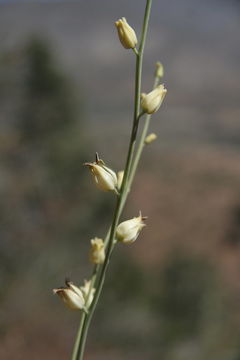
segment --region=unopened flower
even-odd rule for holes
[[[135,241],[143,227],[147,225],[143,222],[144,219],[141,214],[137,217],[134,217],[134,218],[123,222],[118,225],[116,231],[116,236],[117,240],[122,242],[125,243],[131,243]]]
[[[91,242],[90,257],[90,261],[94,264],[101,264],[104,262],[105,258],[105,252],[104,243],[102,239],[95,237],[97,238],[92,239]]]
[[[134,30],[127,22],[125,17],[122,18],[115,22],[115,24],[117,28],[119,39],[124,48],[128,49],[133,48],[135,48],[137,44],[137,39],[136,34]]]
[[[155,113],[158,110],[161,105],[164,98],[166,94],[167,90],[165,89],[163,84],[162,84],[158,86],[148,94],[142,93],[141,96],[141,104],[142,108],[146,113],[151,114]]]
[[[85,308],[85,300],[82,291],[76,286],[71,282],[66,280],[66,287],[63,287],[57,288],[53,290],[54,294],[56,294],[60,296],[60,297],[63,301],[65,305],[74,310],[81,310]]]
[[[161,78],[164,76],[164,69],[163,65],[159,62],[156,63],[156,68],[155,75],[156,77]]]
[[[117,174],[117,185],[119,191],[121,188],[124,175],[124,171],[119,171]]]
[[[154,133],[152,133],[148,135],[145,139],[144,143],[148,145],[149,144],[156,140],[157,139],[157,135]]]
[[[85,303],[85,307],[88,308],[91,304],[94,296],[95,290],[95,288],[91,288],[91,280],[87,281],[86,279],[84,282],[84,286],[80,287],[82,294],[84,298]]]
[[[103,161],[98,159],[96,162],[90,163],[85,163],[84,165],[88,166],[93,176],[94,181],[96,185],[100,190],[105,191],[113,191],[117,192],[117,177],[114,171],[107,167],[105,165]]]

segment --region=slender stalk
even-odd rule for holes
[[[139,162],[143,149],[145,145],[145,140],[148,130],[150,123],[151,117],[152,115],[147,113],[144,124],[143,129],[135,155],[132,163],[131,170],[129,176],[128,187],[127,192],[130,192],[132,183],[135,176],[135,175]],[[154,80],[153,89],[156,88],[159,83],[160,78],[156,76]]]
[[[79,345],[81,340],[82,333],[84,322],[85,322],[86,314],[85,312],[81,312],[81,317],[79,327],[75,341],[75,342],[72,355],[72,359],[77,359],[79,349]]]
[[[135,51],[136,57],[135,84],[134,111],[132,131],[130,141],[126,163],[124,172],[124,176],[120,193],[120,195],[117,199],[116,205],[113,217],[109,239],[106,249],[106,257],[104,263],[101,268],[99,275],[95,294],[90,307],[88,314],[82,317],[76,343],[74,349],[72,360],[82,360],[83,358],[88,329],[102,290],[111,254],[114,247],[114,242],[116,230],[124,204],[126,200],[126,190],[128,187],[128,178],[129,178],[136,140],[140,115],[140,99],[141,83],[142,67],[143,55],[147,31],[151,8],[152,0],[147,0],[145,11],[140,45],[138,51]]]
[[[82,312],[81,314],[81,318],[80,322],[79,327],[75,341],[75,342],[72,354],[72,359],[77,359],[78,354],[79,350],[79,346],[81,341],[82,333],[85,320],[87,315],[86,312]],[[88,294],[86,301],[87,304],[88,300],[88,299],[90,295],[96,281],[100,266],[99,265],[95,265],[93,269],[91,280],[91,282]]]
[[[142,132],[136,151],[132,160],[130,172],[129,171],[129,176],[127,185],[123,198],[121,206],[120,212],[122,212],[124,206],[131,188],[132,183],[134,179],[135,175],[140,159],[142,152],[144,148],[145,144],[144,142],[147,134],[150,123],[151,118],[152,114],[147,114],[149,115],[146,115]],[[155,76],[153,87],[153,89],[156,88],[159,83],[160,78],[157,76]]]

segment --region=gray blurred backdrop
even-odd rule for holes
[[[148,92],[152,88],[154,65],[159,59],[165,66],[164,82],[168,92],[162,108],[152,119],[151,128],[158,136],[158,140],[146,149],[122,220],[136,216],[140,210],[148,217],[147,226],[134,244],[117,248],[110,266],[103,295],[93,320],[86,351],[86,360],[193,360],[240,360],[240,123],[239,46],[240,24],[240,0],[154,0],[143,66],[143,91]],[[79,285],[91,275],[91,267],[88,262],[89,240],[95,236],[103,237],[109,225],[114,204],[112,195],[98,192],[82,162],[94,160],[95,150],[114,169],[121,170],[124,165],[132,120],[134,81],[134,53],[121,48],[113,22],[124,15],[139,35],[141,27],[145,4],[144,0],[14,1],[0,0],[0,273],[0,358],[7,360],[69,359],[78,323],[78,316],[63,306],[59,299],[52,295],[52,288],[61,285],[67,276]]]

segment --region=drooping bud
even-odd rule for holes
[[[164,98],[166,94],[167,90],[165,89],[163,84],[162,84],[158,86],[148,94],[142,93],[141,96],[141,104],[142,108],[146,113],[151,114],[155,113],[158,110],[161,105]]]
[[[81,290],[84,298],[86,308],[90,308],[89,307],[91,304],[94,296],[95,290],[95,288],[91,288],[91,280],[87,281],[88,280],[84,280],[84,286],[80,287]]]
[[[137,238],[140,232],[144,226],[146,226],[143,220],[146,219],[142,217],[141,212],[138,217],[134,217],[134,218],[123,222],[118,225],[116,231],[116,236],[117,240],[127,244],[130,243],[134,242]]]
[[[90,261],[94,264],[101,264],[104,262],[105,258],[105,252],[104,243],[102,239],[95,237],[97,238],[92,239],[91,242],[90,256]]]
[[[85,308],[85,300],[82,291],[70,281],[66,281],[66,287],[62,287],[54,289],[53,290],[54,294],[56,294],[60,296],[60,297],[63,301],[65,305],[71,309],[76,310],[81,310]]]
[[[164,76],[164,68],[162,64],[163,63],[157,62],[156,64],[156,68],[155,75],[156,77],[161,78]]]
[[[124,48],[128,49],[133,48],[135,48],[137,44],[137,39],[136,34],[134,30],[127,22],[125,17],[122,18],[115,22],[115,24],[117,28],[119,39]]]
[[[117,174],[117,185],[119,191],[121,188],[124,175],[124,171],[119,171]]]
[[[90,163],[86,163],[83,165],[87,166],[90,170],[93,177],[95,183],[98,188],[103,191],[113,191],[117,192],[117,177],[114,171],[109,168],[105,166],[104,162],[97,157],[96,162]]]
[[[152,133],[148,135],[145,139],[144,143],[147,145],[151,143],[157,139],[157,135],[154,133]]]

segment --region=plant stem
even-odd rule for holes
[[[137,134],[140,115],[140,99],[141,83],[142,67],[143,55],[147,31],[151,8],[152,0],[147,0],[146,5],[140,44],[138,52],[135,52],[136,56],[135,85],[134,108],[133,125],[125,168],[124,172],[124,176],[121,188],[120,195],[117,200],[112,223],[108,242],[106,248],[106,257],[99,274],[95,294],[90,307],[88,314],[82,314],[80,326],[73,352],[72,360],[82,360],[83,358],[88,329],[102,290],[111,254],[114,247],[114,242],[116,230],[127,195],[128,181],[133,157]]]
[[[145,140],[148,130],[150,123],[151,117],[152,115],[151,114],[147,114],[145,120],[142,133],[140,138],[137,150],[132,163],[131,170],[129,176],[128,187],[127,192],[130,192],[132,183],[135,176],[136,171],[139,163],[142,152],[145,145]],[[157,87],[158,84],[160,79],[156,76],[154,80],[154,82],[153,89]]]
[[[81,341],[82,333],[84,324],[87,314],[86,312],[82,312],[81,314],[81,318],[77,335],[76,337],[72,355],[72,359],[77,359],[78,354],[79,350],[79,345]],[[86,301],[87,304],[88,300],[88,299],[91,293],[91,291],[94,286],[97,276],[99,268],[99,265],[95,265],[92,273],[91,282],[88,294]]]
[[[131,188],[132,183],[134,179],[135,175],[140,159],[142,152],[144,148],[145,144],[144,142],[147,134],[152,114],[147,114],[145,118],[145,120],[141,136],[136,151],[132,160],[131,169],[130,169],[128,181],[126,189],[122,200],[120,212],[122,212],[124,206]],[[155,76],[153,87],[153,89],[156,88],[159,83],[160,78],[157,76]]]
[[[81,312],[81,317],[78,331],[75,342],[72,355],[72,360],[75,359],[77,359],[79,348],[80,341],[82,336],[82,332],[84,323],[85,322],[86,314],[85,312]]]

